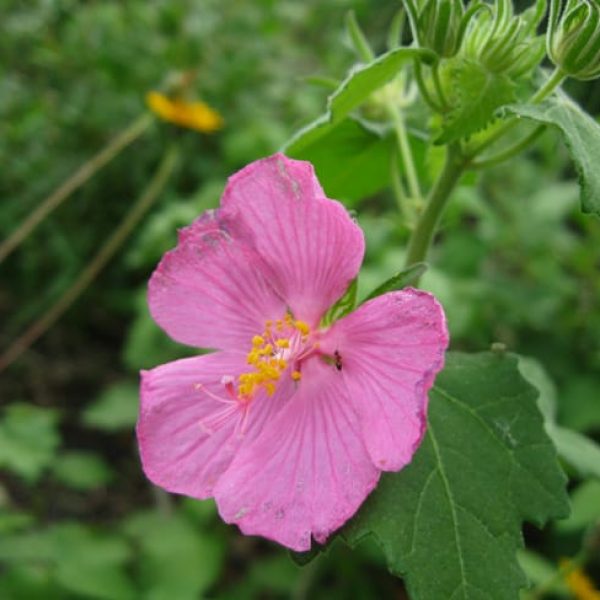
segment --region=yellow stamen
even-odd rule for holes
[[[299,381],[300,380],[302,376],[300,371],[294,370],[291,374],[291,378],[295,381]]]
[[[254,335],[252,339],[252,344],[254,347],[258,347],[262,346],[265,342],[264,338],[258,335]]]
[[[273,346],[270,344],[265,345],[262,349],[258,350],[258,353],[263,356],[271,355],[273,352]]]
[[[285,338],[281,338],[276,341],[276,346],[280,348],[289,348],[290,346],[290,344],[289,339]]]
[[[296,320],[294,324],[295,328],[304,336],[308,335],[310,328],[308,324],[302,321],[298,320]]]

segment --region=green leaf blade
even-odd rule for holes
[[[282,151],[291,156],[308,146],[313,144],[324,135],[329,133],[334,126],[346,118],[350,112],[367,100],[371,94],[392,80],[399,72],[402,66],[409,61],[417,59],[426,62],[433,60],[434,54],[427,50],[421,49],[400,47],[383,54],[370,63],[355,66],[340,85],[328,99],[326,113],[299,131],[283,146]]]
[[[600,125],[582,110],[575,103],[565,96],[560,96],[545,101],[538,105],[512,105],[507,107],[506,111],[520,117],[526,118],[542,124],[551,125],[559,129],[576,168],[581,189],[581,204],[583,212],[600,215],[600,171],[597,167],[600,163]]]
[[[338,89],[329,99],[328,103],[329,113],[333,123],[338,122],[349,114],[354,109],[367,99],[370,94],[392,80],[406,62],[414,59],[426,61],[431,61],[436,57],[432,52],[422,49],[401,47],[385,53],[366,65],[360,65],[350,72]]]
[[[418,262],[403,270],[397,273],[373,290],[365,297],[364,302],[389,292],[399,290],[416,281],[424,274],[428,267],[427,263],[423,262]]]
[[[351,544],[368,534],[374,535],[384,549],[391,572],[405,576],[412,599],[461,598],[517,598],[519,589],[527,583],[517,561],[516,552],[522,545],[520,528],[523,518],[540,525],[550,517],[564,516],[569,508],[564,486],[565,478],[557,464],[555,449],[544,431],[543,422],[535,403],[536,390],[518,375],[516,358],[502,354],[468,355],[450,352],[445,370],[440,374],[432,392],[427,435],[410,465],[398,473],[387,474],[344,534]]]
[[[314,130],[307,130],[296,142],[292,141],[284,151],[291,158],[310,161],[314,166],[320,182],[328,197],[345,200],[348,206],[361,199],[373,195],[388,185],[390,180],[390,158],[394,142],[391,135],[382,135],[369,129],[355,120],[348,118],[332,126],[327,123],[323,125],[322,119],[314,123]],[[320,133],[322,127],[328,128],[324,134]]]

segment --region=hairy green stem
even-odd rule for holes
[[[388,109],[392,119],[398,144],[398,148],[404,169],[409,193],[415,199],[421,199],[422,195],[410,145],[403,117],[399,108],[390,103]]]
[[[457,144],[450,144],[447,149],[446,160],[443,169],[428,196],[425,208],[418,220],[409,240],[405,266],[409,267],[416,263],[424,261],[432,241],[443,210],[450,196],[467,166],[473,166],[472,159],[478,154],[515,126],[520,120],[516,118],[510,118],[484,141],[474,148],[470,149],[465,156]],[[530,99],[531,104],[540,102],[553,92],[565,78],[565,74],[558,67],[544,84]],[[489,159],[474,164],[474,166],[487,166],[492,159],[495,163],[510,157],[528,144],[541,132],[541,128],[537,128],[534,132],[510,148]]]
[[[137,139],[148,127],[152,122],[152,117],[147,113],[138,118],[109,142],[105,147],[76,171],[35,209],[17,228],[9,237],[0,244],[0,264],[24,240],[49,213],[55,209],[78,188],[87,181],[116,156],[127,146]]]
[[[421,63],[417,58],[414,62],[414,72],[415,80],[419,89],[421,95],[432,111],[440,113],[444,112],[443,107],[438,104],[432,97],[428,89],[423,77]]]
[[[444,92],[439,71],[439,60],[432,66],[432,74],[435,88],[439,98],[441,105],[444,110],[447,110],[448,106],[448,102]]]
[[[155,174],[144,191],[112,234],[89,263],[85,267],[74,282],[52,306],[19,337],[12,344],[0,358],[0,372],[14,361],[53,325],[91,283],[129,236],[139,221],[155,201],[164,188],[174,170],[177,163],[178,153],[173,146],[164,156]]]
[[[482,158],[481,160],[471,162],[469,166],[472,169],[481,169],[493,166],[510,158],[519,153],[523,150],[539,137],[546,129],[546,124],[541,124],[536,127],[527,135],[519,141],[494,155]]]
[[[449,145],[447,151],[444,167],[428,196],[426,205],[409,240],[405,266],[409,267],[414,264],[425,260],[443,210],[449,198],[465,168],[465,163],[456,145]]]
[[[392,187],[398,208],[402,217],[407,224],[412,221],[412,215],[407,200],[406,192],[405,192],[398,167],[399,156],[398,155],[398,151],[393,151],[391,154],[391,162],[390,166]]]

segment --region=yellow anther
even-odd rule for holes
[[[294,381],[298,381],[301,379],[301,375],[302,376],[300,371],[295,370],[291,372],[291,377]]]
[[[270,328],[272,325],[273,321],[271,320],[267,320],[265,324],[266,328]]]
[[[292,323],[292,318],[290,314],[291,313],[286,313],[285,317],[284,317],[286,324],[291,325]]]
[[[262,356],[271,355],[273,351],[273,347],[271,344],[267,344],[265,347],[260,350],[259,349],[259,354],[264,355]]]
[[[308,335],[310,328],[308,324],[302,321],[298,320],[296,320],[294,324],[295,328],[302,334],[304,335]]]
[[[247,359],[247,363],[252,365],[256,365],[256,364],[259,359],[259,354],[257,350],[253,350],[248,354]]]
[[[267,395],[271,396],[274,394],[275,390],[275,384],[271,383],[264,383],[265,387],[267,394]]]
[[[283,370],[287,368],[287,364],[286,360],[282,359],[278,359],[278,365],[279,369]]]
[[[281,338],[276,341],[276,346],[280,348],[289,348],[290,346],[290,344],[289,339],[285,338]]]
[[[265,342],[265,340],[262,336],[256,335],[252,337],[252,344],[254,347],[258,347],[262,346]]]
[[[283,321],[280,319],[279,318],[276,322],[276,328],[278,332],[282,331],[283,327]]]

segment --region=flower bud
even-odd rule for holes
[[[532,8],[517,16],[513,15],[512,5],[509,0],[498,0],[492,9],[481,12],[472,21],[465,38],[464,51],[466,56],[479,62],[492,72],[505,74],[514,79],[520,77],[533,70],[540,62],[544,54],[543,39],[535,35],[535,30],[545,11],[545,3],[541,0]]]
[[[427,0],[417,18],[417,25],[419,33],[419,39],[421,46],[431,50],[441,57],[452,57],[457,53],[461,45],[464,28],[460,25],[465,11],[461,0]]]
[[[551,7],[550,22],[547,34],[547,51],[554,64],[571,77],[581,80],[589,80],[600,76],[600,8],[595,0],[568,0],[561,15],[559,8],[559,0],[553,0]]]

